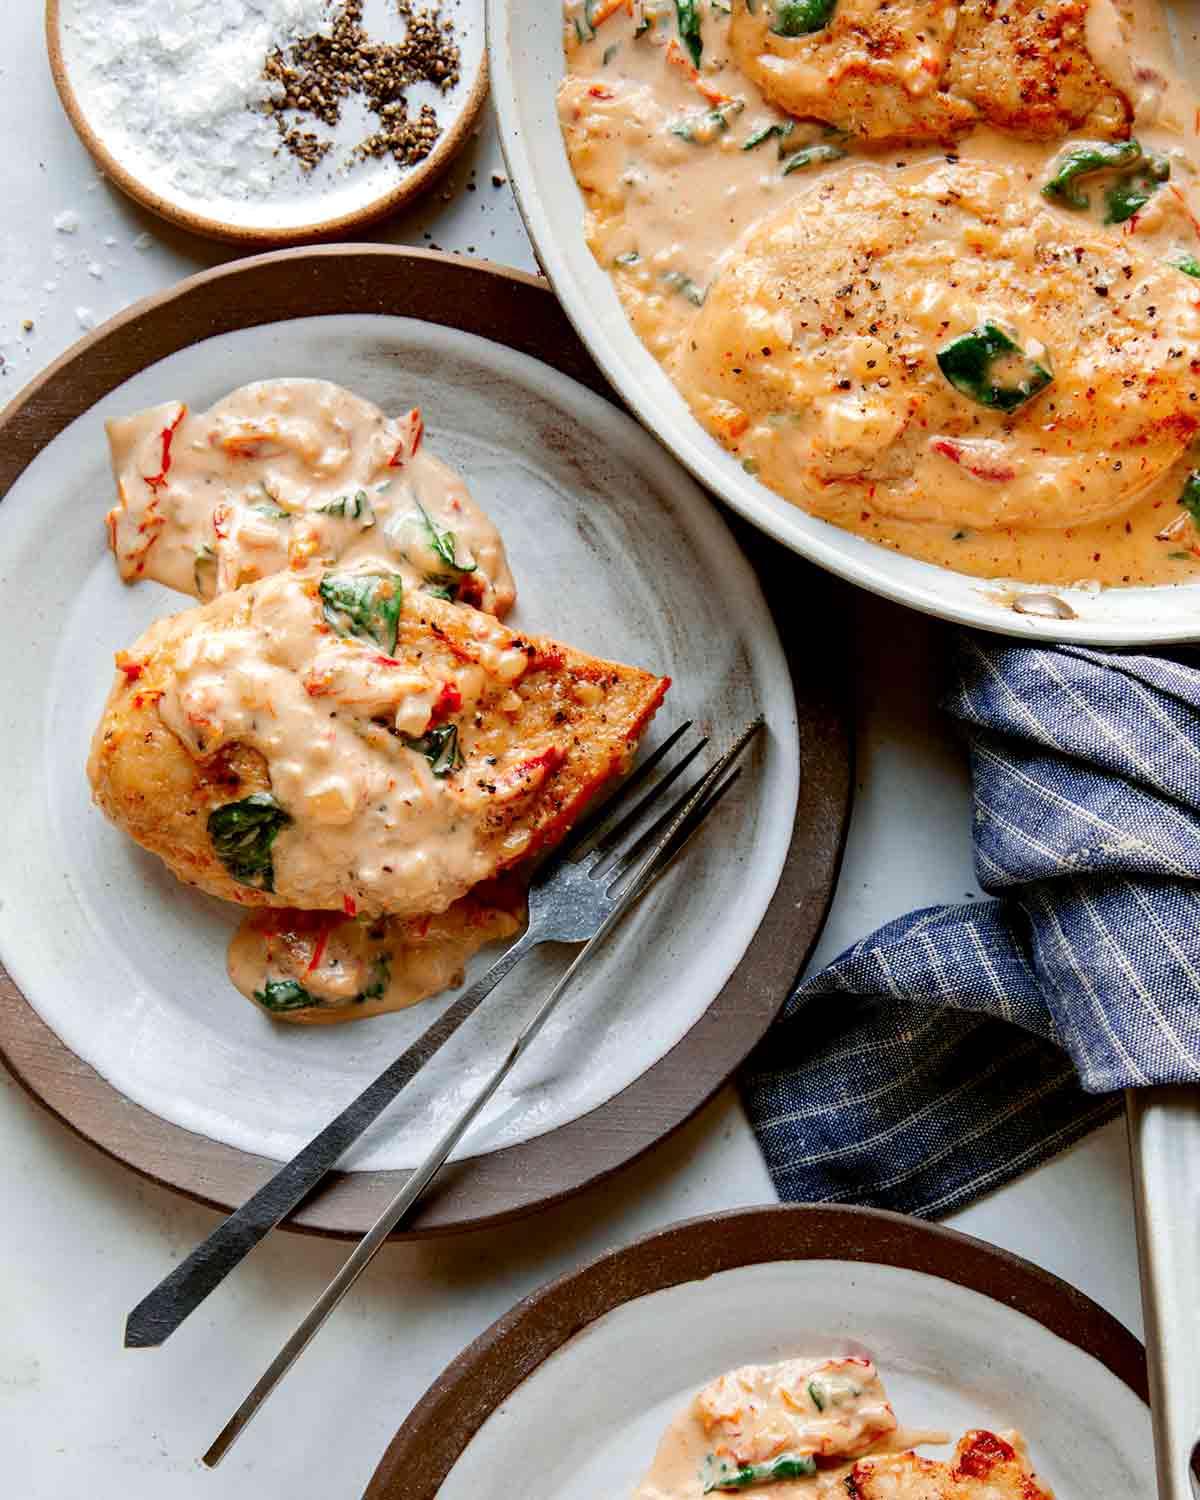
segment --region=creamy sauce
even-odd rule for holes
[[[279,585],[256,618],[255,604],[235,603],[181,649],[176,680],[158,703],[160,715],[198,757],[238,740],[261,751],[292,821],[271,850],[280,883],[344,909],[398,907],[425,914],[364,920],[320,911],[273,910],[246,918],[229,946],[228,969],[236,988],[279,1019],[308,1024],[355,1019],[407,1006],[461,982],[464,964],[482,944],[510,937],[521,925],[519,889],[446,901],[487,871],[487,862],[424,751],[397,747],[421,739],[448,710],[474,707],[490,667],[510,685],[529,659],[489,644],[482,626],[477,663],[451,674],[392,660],[353,641],[329,639],[311,582]],[[451,598],[502,617],[516,597],[500,533],[470,495],[465,481],[429,452],[419,409],[389,420],[376,406],[326,381],[287,378],[245,385],[202,414],[175,400],[107,424],[118,502],[107,518],[110,547],[125,582],[148,578],[206,601],[270,576],[337,566],[351,577],[379,569],[410,590]],[[403,740],[388,739],[380,715]]]
[[[107,425],[118,503],[108,515],[109,539],[121,575],[128,583],[147,577],[204,600],[277,572],[320,564],[379,562],[401,576],[407,589],[430,588],[500,616],[511,607],[516,594],[499,533],[469,494],[465,481],[428,451],[419,409],[393,419],[346,390],[321,380],[287,379],[246,385],[201,414],[174,400]]]
[[[1139,584],[1181,581],[1196,574],[1200,538],[1178,502],[1194,457],[1191,426],[1200,379],[1200,336],[1194,327],[1200,283],[1166,262],[1200,256],[1196,95],[1173,69],[1162,15],[1153,0],[1138,0],[1137,9],[1091,0],[1084,30],[1092,61],[1131,107],[1133,131],[1145,154],[1160,153],[1170,161],[1170,176],[1126,222],[1103,226],[1100,211],[1116,173],[1086,177],[1092,210],[1061,208],[1040,193],[1062,152],[1081,137],[1028,139],[979,124],[947,144],[913,144],[866,152],[820,123],[792,118],[771,104],[735,62],[730,25],[745,19],[746,0],[705,0],[697,6],[703,40],[702,67],[695,71],[678,38],[674,8],[653,0],[594,7],[594,36],[576,7],[568,7],[568,75],[560,90],[560,114],[572,165],[588,204],[588,243],[611,276],[635,330],[672,376],[702,422],[762,480],[796,503],[888,547],[977,576],[1047,583]],[[888,184],[959,163],[998,169],[1008,183],[1000,199],[1024,198],[1031,246],[1027,279],[1052,304],[1055,276],[1037,259],[1036,246],[1052,234],[1068,245],[1076,238],[1130,264],[1139,286],[1165,276],[1175,285],[1171,313],[1145,335],[1179,348],[1181,363],[1166,372],[1175,386],[1154,388],[1167,403],[1172,442],[1136,485],[1127,454],[1110,456],[1108,494],[1095,482],[1106,423],[1077,441],[1076,453],[1097,450],[1088,504],[1062,522],[1063,484],[1057,509],[1011,520],[994,501],[1012,464],[991,461],[987,443],[1003,443],[1005,431],[987,437],[982,463],[949,441],[921,484],[922,506],[891,505],[887,487],[815,486],[782,412],[773,422],[753,418],[753,392],[742,402],[715,401],[691,354],[715,315],[709,296],[736,277],[753,239],[797,205],[866,166]],[[1013,202],[1000,202],[991,250],[1021,260]],[[983,296],[943,314],[954,328],[1001,312]],[[855,440],[871,456],[884,445],[859,404],[848,416],[862,428]],[[916,98],[936,61],[917,48],[907,77]],[[1028,406],[1047,430],[1053,388]],[[836,372],[864,391],[872,387],[864,356],[862,369]],[[1078,359],[1067,329],[1059,363]],[[815,160],[783,172],[808,147]],[[931,298],[940,290],[932,265],[926,281]]]
[[[945,1443],[947,1434],[902,1431],[872,1362],[865,1358],[816,1356],[741,1368],[715,1379],[674,1419],[660,1443],[649,1471],[634,1493],[634,1500],[698,1500],[718,1481],[744,1472],[747,1466],[769,1464],[783,1457],[811,1458],[818,1468],[814,1475],[772,1482],[756,1482],[748,1492],[765,1500],[786,1500],[790,1497],[846,1496],[844,1481],[854,1460],[868,1454],[899,1452],[921,1443]]]
[[[414,915],[442,911],[473,885],[495,873],[500,839],[487,831],[508,810],[534,795],[563,758],[556,739],[531,741],[519,685],[542,670],[536,648],[486,614],[432,601],[403,605],[396,643],[349,631],[322,592],[327,574],[287,572],[217,597],[195,615],[176,616],[177,645],[157,705],[160,718],[199,762],[234,744],[257,750],[266,761],[272,794],[289,818],[272,843],[273,887],[283,904],[356,913]],[[593,701],[594,684],[564,682],[577,711]],[[387,591],[388,575],[337,574]],[[564,708],[561,729],[550,728],[559,739],[573,732]],[[448,728],[453,732],[441,746],[430,737]],[[519,832],[507,863],[521,853]]]
[[[522,925],[523,894],[516,884],[504,888],[495,882],[493,888],[480,888],[456,902],[444,914],[411,918],[343,919],[332,913],[266,910],[246,918],[229,946],[228,971],[236,989],[275,1018],[299,1024],[329,1024],[405,1008],[462,983],[465,964],[482,945],[514,936]]]

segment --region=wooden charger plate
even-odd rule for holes
[[[752,539],[767,592],[786,612],[785,639],[795,645],[821,639],[822,649],[791,663],[800,735],[801,782],[790,851],[773,898],[745,955],[709,1008],[670,1051],[604,1104],[541,1136],[451,1165],[407,1227],[418,1234],[478,1227],[556,1201],[635,1159],[692,1115],[732,1074],[765,1032],[817,938],[834,888],[849,807],[851,760],[843,658],[835,630],[836,585],[757,536]],[[84,339],[39,377],[0,416],[0,495],[6,492],[45,446],[116,386],[169,355],[221,334],[326,315],[385,314],[463,330],[524,354],[612,399],[611,394],[544,283],[523,274],[428,252],[363,246],[279,252],[201,275],[135,307]],[[32,1094],[87,1140],[151,1179],[223,1210],[240,1204],[276,1171],[277,1163],[167,1122],[122,1095],[63,1044],[0,969],[0,1055]],[[360,1171],[338,1174],[289,1221],[294,1227],[331,1234],[360,1235],[399,1187],[403,1171]]]
[[[464,75],[452,94],[435,105],[443,130],[428,157],[404,171],[399,181],[381,189],[361,174],[379,175],[380,165],[371,162],[357,168],[363,187],[348,208],[345,201],[351,195],[339,193],[340,210],[321,212],[322,196],[316,185],[302,181],[296,190],[302,205],[292,204],[291,212],[271,208],[269,198],[258,203],[248,199],[244,218],[204,210],[201,200],[140,177],[131,160],[123,160],[115,142],[106,138],[89,113],[86,100],[73,83],[70,49],[63,40],[71,5],[91,5],[94,0],[45,0],[45,33],[50,70],[62,105],[80,139],[101,172],[137,202],[160,217],[194,233],[247,248],[264,248],[346,238],[388,217],[432,187],[467,142],[488,92],[488,69],[482,17],[471,5],[454,7]]]
[[[742,1210],[677,1224],[600,1258],[529,1295],[450,1363],[401,1426],[366,1490],[365,1500],[558,1500],[631,1496],[667,1423],[709,1378],[740,1365],[859,1343],[874,1355],[902,1423],[924,1429],[1020,1428],[1040,1476],[1063,1496],[1113,1494],[1148,1500],[1154,1492],[1145,1354],[1135,1337],[1089,1298],[1048,1272],[1010,1253],[952,1230],[882,1210],[808,1205]]]

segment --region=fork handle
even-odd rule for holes
[[[1191,1085],[1129,1090],[1126,1095],[1132,1161],[1149,1378],[1154,1421],[1159,1500],[1192,1500],[1194,1492],[1189,1472],[1191,1451],[1200,1435],[1200,1199],[1196,1187],[1196,1164],[1200,1157],[1200,1088]]]
[[[154,1347],[160,1345],[266,1235],[316,1187],[337,1162],[515,966],[541,939],[530,926],[459,999],[293,1158],[236,1211],[229,1216],[130,1312],[125,1329],[125,1347]]]
[[[515,1040],[503,1061],[453,1122],[383,1211],[205,1454],[201,1460],[209,1468],[217,1466],[260,1407],[366,1269],[398,1223],[412,1207],[494,1095],[547,1020],[595,944],[621,915],[634,897],[626,897],[605,920],[595,937],[580,951]]]

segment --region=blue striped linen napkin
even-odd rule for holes
[[[964,725],[970,749],[976,877],[993,900],[928,908],[892,921],[799,985],[741,1077],[742,1095],[778,1192],[783,1200],[863,1203],[930,1217],[943,1215],[1042,1162],[1121,1110],[1124,1087],[1200,1079],[1200,670],[1170,656],[1125,654],[1070,646],[1032,646],[964,633],[957,638],[945,709]]]

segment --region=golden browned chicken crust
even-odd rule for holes
[[[850,1500],[1053,1500],[1052,1492],[1042,1486],[1012,1443],[986,1430],[973,1430],[962,1436],[950,1465],[923,1458],[912,1452],[859,1460],[845,1482]]]
[[[739,66],[773,103],[797,117],[821,120],[877,146],[950,140],[982,121],[1031,138],[1058,137],[1081,127],[1105,137],[1126,137],[1132,116],[1130,101],[1100,69],[1088,49],[1086,22],[1090,0],[927,0],[839,0],[825,25],[801,35],[784,35],[791,0],[734,0],[730,39]]]
[[[599,786],[622,769],[669,685],[669,680],[629,666],[604,661],[541,637],[519,634],[463,606],[419,593],[404,596],[396,646],[388,658],[345,642],[347,660],[377,675],[386,696],[388,682],[409,667],[448,684],[470,669],[483,686],[459,733],[463,767],[441,784],[451,789],[457,833],[469,833],[472,877],[456,889],[446,884],[433,905],[400,899],[386,907],[369,892],[358,894],[357,911],[412,915],[444,909],[471,887],[561,837]],[[334,871],[314,887],[296,888],[278,868],[273,890],[235,881],[214,850],[206,824],[213,810],[272,787],[264,755],[239,743],[225,744],[210,755],[196,754],[160,717],[162,698],[177,688],[176,661],[188,642],[211,640],[231,620],[257,630],[271,606],[301,590],[313,596],[312,633],[329,637],[316,602],[317,577],[284,574],[250,585],[152,626],[129,651],[118,654],[118,671],[93,741],[88,768],[94,799],[111,821],[164,860],[180,880],[239,905],[351,910]],[[519,678],[499,678],[488,664],[498,652],[515,651],[527,657]],[[410,756],[384,727],[368,726],[389,755]],[[304,689],[315,696],[326,691],[320,682],[308,681]],[[488,642],[479,640],[486,619]]]
[[[1079,128],[1111,139],[1128,136],[1132,117],[1130,101],[1100,70],[1087,48],[1086,29],[1089,0],[962,0],[948,75],[950,92],[975,106],[984,120],[1000,128],[1030,137],[1055,138]]]
[[[776,106],[798,117],[822,120],[878,146],[914,141],[948,141],[977,121],[972,104],[947,92],[946,79],[954,30],[954,0],[840,0],[825,27],[805,35],[785,36],[777,31],[779,10],[788,0],[735,0],[729,38],[741,69]]]
[[[1200,426],[1200,299],[1192,280],[1049,207],[1019,172],[963,163],[888,174],[866,167],[839,173],[754,226],[710,288],[672,371],[699,420],[768,483],[788,494],[803,482],[805,507],[836,522],[866,509],[899,518],[991,528],[1069,526],[1120,514],[1182,458]],[[1006,329],[1023,354],[1009,380],[1036,373],[1038,389],[1014,410],[987,403],[952,382],[939,364],[954,341],[970,341],[991,326]]]

